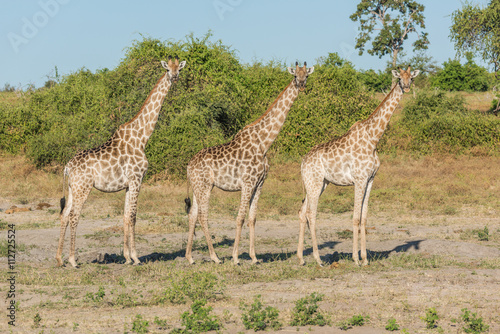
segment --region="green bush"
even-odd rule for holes
[[[324,326],[328,324],[328,321],[323,314],[319,311],[319,307],[317,303],[323,300],[324,295],[315,293],[310,294],[312,295],[307,296],[296,301],[295,306],[292,312],[292,320],[290,324],[292,326],[298,326],[315,325]]]
[[[306,91],[298,96],[291,109],[280,134],[276,140],[271,150],[285,157],[301,157],[315,145],[329,140],[345,133],[355,122],[367,118],[375,108],[377,104],[358,79],[356,71],[350,67],[316,66],[314,72],[308,79]]]
[[[443,69],[437,72],[436,75],[431,78],[431,85],[444,90],[455,91],[487,91],[492,83],[491,77],[486,68],[478,66],[473,60],[471,54],[467,54],[467,61],[463,66],[459,60],[449,60],[443,63]]]
[[[464,153],[476,150],[487,154],[498,152],[498,143],[500,139],[500,119],[492,115],[484,115],[476,111],[466,109],[463,98],[456,96],[448,96],[443,92],[421,91],[415,99],[410,100],[405,106],[401,120],[390,128],[381,142],[381,151],[389,151],[395,149],[427,154],[435,152],[454,153]]]
[[[224,288],[224,282],[216,277],[214,274],[206,272],[195,272],[191,273],[185,272],[179,272],[169,280],[168,285],[163,295],[159,298],[158,303],[169,302],[173,304],[184,304],[189,300],[193,301],[202,299],[209,300],[216,300],[218,295],[221,295]]]
[[[242,303],[239,308],[243,311],[242,315],[242,319],[245,329],[252,329],[255,331],[264,330],[267,328],[271,328],[277,330],[281,327],[281,323],[278,320],[279,312],[275,307],[267,306],[264,310],[263,305],[261,299],[261,295],[257,295],[254,299],[254,303],[249,305]]]
[[[466,308],[461,309],[462,313],[461,317],[466,326],[462,328],[464,329],[465,333],[473,333],[477,334],[481,333],[486,332],[489,330],[489,325],[486,325],[483,321],[482,317],[477,318],[477,313],[472,313]]]
[[[192,314],[188,311],[184,312],[181,317],[182,319],[182,325],[186,328],[182,329],[175,329],[170,333],[187,334],[193,334],[202,333],[210,331],[217,331],[222,328],[220,321],[216,316],[210,314],[212,307],[204,307],[208,301],[205,300],[196,300],[191,306]]]

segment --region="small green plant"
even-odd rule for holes
[[[216,316],[210,314],[212,307],[204,307],[208,301],[204,300],[196,300],[191,306],[192,314],[188,311],[184,312],[181,317],[182,319],[182,325],[186,328],[182,329],[175,329],[170,333],[181,334],[195,334],[215,330],[215,331],[220,330],[222,326],[219,320]]]
[[[101,302],[103,299],[105,295],[105,291],[103,286],[99,286],[98,291],[95,293],[89,292],[86,294],[86,298],[90,301],[97,302]]]
[[[477,234],[479,241],[488,241],[489,239],[489,230],[487,226],[485,226],[483,230],[477,230]]]
[[[79,326],[79,324],[75,322],[73,322],[73,326],[72,330],[75,331],[77,331]]]
[[[243,311],[242,318],[243,323],[246,329],[252,329],[255,331],[264,330],[267,328],[271,328],[275,330],[279,329],[281,327],[281,323],[277,320],[279,315],[279,311],[276,308],[269,306],[264,309],[263,304],[261,300],[261,295],[254,296],[254,301],[250,306],[244,303],[240,304],[240,309]]]
[[[300,299],[296,301],[295,306],[292,312],[292,320],[290,324],[292,326],[298,326],[315,325],[324,326],[328,324],[328,321],[323,314],[319,312],[319,307],[317,303],[323,300],[324,295],[315,293],[313,293],[306,297]]]
[[[462,313],[461,317],[465,324],[465,328],[464,326],[463,329],[466,333],[475,333],[473,334],[481,333],[485,332],[489,330],[489,326],[483,323],[483,321],[482,317],[477,318],[477,313],[471,313],[467,308],[463,308],[465,309],[461,309]]]
[[[399,330],[399,326],[394,318],[390,318],[388,321],[386,326],[385,327],[386,330],[391,331],[395,331]]]
[[[138,314],[137,314],[132,324],[132,332],[139,333],[147,333],[148,331],[149,322],[147,320],[143,320],[142,315]]]
[[[165,329],[168,328],[168,324],[166,320],[162,319],[161,319],[157,316],[155,316],[154,323],[156,325],[161,329]]]
[[[426,316],[421,318],[426,324],[426,328],[428,329],[432,329],[436,327],[437,327],[437,320],[439,319],[436,309],[432,307],[433,308],[428,308],[426,311]]]
[[[159,298],[159,302],[162,303],[167,301],[173,304],[184,304],[189,300],[193,301],[202,299],[211,300],[217,299],[217,296],[222,295],[222,291],[224,288],[224,283],[213,274],[206,272],[187,272],[183,273],[180,273],[171,279],[169,287],[165,291],[163,295]]]
[[[42,320],[40,315],[38,314],[40,313],[36,313],[36,314],[33,319],[33,328],[39,328],[40,326],[41,320]]]
[[[342,330],[347,330],[355,326],[362,326],[369,320],[369,316],[358,315],[354,315],[353,317],[340,323],[338,327]]]

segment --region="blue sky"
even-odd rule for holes
[[[25,89],[30,83],[40,88],[57,66],[60,75],[64,75],[85,67],[93,71],[100,68],[113,68],[118,65],[124,54],[124,50],[135,39],[142,39],[141,34],[162,40],[182,40],[190,33],[202,38],[210,29],[213,34],[213,40],[219,40],[237,50],[237,55],[242,62],[280,60],[291,64],[298,60],[314,64],[319,57],[335,52],[352,62],[357,69],[383,69],[390,56],[381,59],[366,53],[360,57],[354,47],[359,23],[351,21],[348,17],[355,12],[358,0],[313,0],[309,1],[287,0],[206,0],[149,1],[87,0],[38,0],[34,1],[1,1],[0,9],[0,89],[7,83]],[[430,45],[427,54],[433,57],[439,64],[455,56],[455,50],[449,40],[450,15],[453,11],[462,7],[462,1],[451,0],[439,1],[419,0],[425,6],[426,30],[429,34]],[[406,49],[408,57],[412,55],[410,40]],[[479,4],[486,5],[488,0],[474,0]]]

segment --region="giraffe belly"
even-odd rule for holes
[[[350,186],[354,185],[354,181],[350,168],[344,168],[339,170],[331,171],[327,171],[325,176],[325,180],[335,185],[342,186]]]
[[[94,182],[94,187],[99,190],[105,192],[115,192],[120,191],[127,188],[128,187],[128,183],[126,182],[125,178],[121,178],[119,179],[111,180],[99,179]]]

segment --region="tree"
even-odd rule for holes
[[[496,76],[500,68],[500,0],[491,0],[490,4],[486,7],[482,8],[478,5],[474,5],[470,3],[465,3],[461,9],[457,10],[452,13],[452,23],[450,37],[455,46],[458,56],[463,56],[468,52],[472,52],[477,55],[481,55],[483,60],[493,65]]]
[[[407,0],[362,0],[357,7],[357,11],[350,16],[351,20],[360,22],[360,33],[356,40],[356,48],[358,49],[361,56],[365,50],[366,43],[370,41],[375,29],[380,31],[373,39],[372,48],[366,51],[371,55],[376,55],[380,58],[387,54],[392,54],[392,64],[395,69],[398,52],[403,51],[403,44],[408,38],[410,33],[416,33],[418,37],[413,43],[413,49],[414,51],[428,48],[428,42],[427,33],[418,30],[425,29],[424,17],[423,12],[425,7],[415,1]]]
[[[458,57],[464,55],[469,51],[476,55],[480,55],[484,61],[492,65],[494,70],[496,79],[500,80],[498,73],[500,70],[500,0],[491,0],[488,6],[483,8],[478,5],[474,5],[470,3],[465,3],[461,9],[457,10],[452,13],[452,22],[450,39],[454,42]],[[496,107],[493,111],[496,115],[500,110],[500,97]]]

